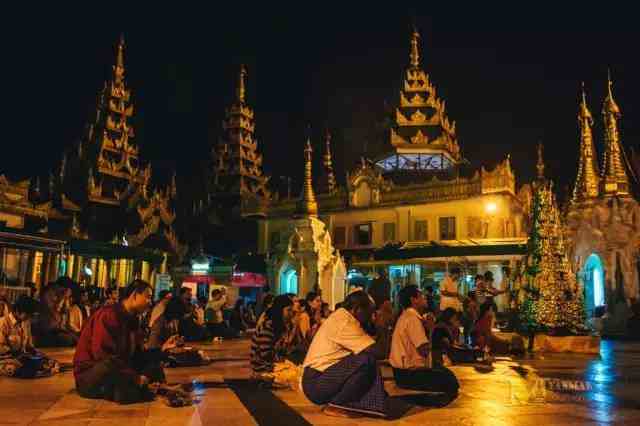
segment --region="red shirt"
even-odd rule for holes
[[[86,371],[98,362],[111,357],[115,365],[119,368],[121,373],[137,377],[136,371],[132,367],[132,358],[137,346],[137,336],[139,325],[136,317],[126,313],[120,303],[102,307],[91,316],[83,328],[77,345],[74,357],[74,374],[76,381]]]

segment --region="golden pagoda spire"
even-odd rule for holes
[[[545,166],[543,158],[543,146],[542,142],[539,142],[537,149],[537,162],[536,166],[537,172],[537,178],[540,180],[544,180],[545,178],[544,172]]]
[[[114,77],[114,82],[119,85],[123,79],[125,70],[124,65],[124,50],[125,46],[124,33],[121,33],[117,48],[116,63],[113,67]]]
[[[415,68],[420,67],[420,60],[419,43],[420,35],[416,27],[414,25],[412,32],[410,45],[411,43],[410,58],[410,65]]]
[[[298,214],[305,216],[317,216],[318,208],[313,188],[312,173],[312,149],[310,140],[308,138],[304,152],[305,162],[305,171],[303,189],[301,198],[298,203]]]
[[[327,175],[327,189],[329,194],[334,194],[337,188],[337,185],[332,163],[331,144],[331,134],[327,128],[326,135],[326,143],[324,159],[324,164]]]
[[[618,120],[621,116],[621,112],[613,97],[611,76],[609,70],[608,75],[608,90],[604,102],[602,111],[605,131],[605,150],[603,158],[602,177],[601,176],[602,190],[603,195],[625,195],[629,194],[629,180],[624,163],[624,153],[622,149],[619,133],[618,124]]]
[[[238,84],[236,93],[238,102],[244,104],[245,102],[245,91],[246,93],[245,80],[247,73],[246,68],[244,64],[240,65],[239,73]]]
[[[578,169],[574,188],[571,201],[576,202],[597,197],[599,194],[599,181],[595,150],[593,142],[592,131],[593,119],[586,102],[586,96],[584,86],[584,82],[582,82],[582,88],[581,101],[579,106],[578,119],[580,127],[580,153]]]

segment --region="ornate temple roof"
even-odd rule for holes
[[[446,170],[461,163],[461,154],[457,139],[455,122],[449,121],[446,113],[445,102],[437,96],[435,87],[430,80],[429,76],[421,67],[419,42],[421,37],[416,29],[411,33],[409,64],[406,69],[399,104],[395,111],[395,123],[390,132],[390,143],[394,151],[377,160],[376,165],[380,167],[386,172],[401,170]]]
[[[242,65],[239,71],[236,93],[236,98],[232,104],[226,111],[226,115],[222,125],[225,134],[214,149],[214,192],[218,194],[231,194],[241,196],[255,196],[259,198],[270,198],[270,193],[267,187],[269,178],[262,173],[262,156],[257,152],[258,145],[254,135],[255,127],[254,112],[246,102],[246,68]]]

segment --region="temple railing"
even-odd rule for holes
[[[438,184],[431,186],[418,186],[410,188],[404,188],[381,193],[381,205],[396,204],[403,204],[419,202],[433,202],[455,200],[462,199],[482,194],[482,186],[480,180],[473,180],[467,181],[465,180]]]

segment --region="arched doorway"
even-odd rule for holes
[[[604,270],[602,262],[599,256],[594,253],[589,256],[586,261],[583,270],[585,289],[585,303],[588,314],[592,316],[595,308],[605,305],[605,295],[604,274]]]
[[[298,277],[297,272],[294,268],[288,265],[283,267],[280,274],[280,294],[286,294],[290,293],[298,295]]]

